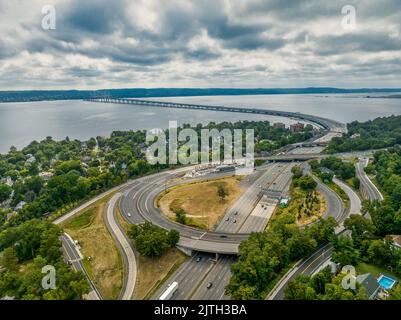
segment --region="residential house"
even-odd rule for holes
[[[392,243],[394,247],[401,248],[401,235],[392,235],[390,236],[392,239],[393,243]]]
[[[368,273],[360,275],[356,276],[356,281],[362,286],[366,289],[365,290],[367,297],[371,300],[372,300],[376,299],[380,290],[380,286],[377,280],[372,274]]]

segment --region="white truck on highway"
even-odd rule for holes
[[[178,282],[172,282],[168,287],[163,293],[160,297],[159,300],[170,300],[171,298],[178,289]]]

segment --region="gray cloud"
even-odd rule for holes
[[[46,4],[44,0],[34,0],[34,5],[24,1],[0,3],[0,77],[0,86],[35,87],[81,86],[85,78],[87,85],[106,87],[108,83],[125,85],[137,80],[139,86],[169,86],[170,82],[180,86],[276,86],[278,82],[290,86],[297,86],[297,81],[302,77],[302,83],[318,86],[317,78],[342,86],[352,85],[359,75],[365,81],[372,76],[372,86],[379,86],[388,79],[392,81],[401,80],[398,63],[401,59],[401,10],[398,0],[384,0],[379,3],[373,0],[354,0],[352,4],[356,6],[358,29],[349,32],[341,29],[341,8],[350,1],[286,0],[248,0],[208,0],[202,1],[120,0],[110,1],[102,0],[68,1],[54,0],[57,12],[57,30],[45,31],[40,28],[41,13],[39,4]],[[35,13],[25,19],[13,15],[23,11]],[[353,81],[347,82],[348,76]]]

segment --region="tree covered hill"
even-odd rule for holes
[[[348,130],[348,134],[333,139],[326,150],[330,153],[353,151],[357,151],[390,147],[401,143],[401,116],[391,116],[389,117],[381,117],[365,122],[354,121],[348,124],[347,123]]]

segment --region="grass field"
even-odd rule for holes
[[[74,240],[78,240],[81,247],[82,254],[86,257],[91,257],[90,261],[84,259],[84,264],[93,281],[100,291],[105,299],[117,299],[119,295],[122,286],[123,270],[123,265],[121,257],[112,237],[108,231],[103,219],[104,210],[107,202],[113,195],[100,200],[76,216],[64,223],[62,227]]]
[[[216,226],[224,215],[226,210],[239,198],[243,190],[238,186],[242,178],[233,176],[221,179],[182,185],[176,187],[169,190],[158,199],[158,205],[164,214],[170,218],[175,220],[175,214],[173,209],[181,208],[184,210],[189,221],[193,221],[196,226],[211,230]],[[218,195],[217,191],[220,184],[228,191],[228,195],[223,201]]]
[[[143,299],[151,298],[151,296],[157,289],[187,258],[187,257],[176,248],[171,248],[162,256],[158,258],[154,258],[139,256],[139,262],[137,286],[135,290],[134,298],[142,300]]]
[[[359,263],[356,267],[357,273],[360,274],[371,273],[374,277],[378,277],[383,273],[389,275],[400,283],[401,279],[401,278],[394,273],[384,268],[375,266],[375,265],[364,263]]]

